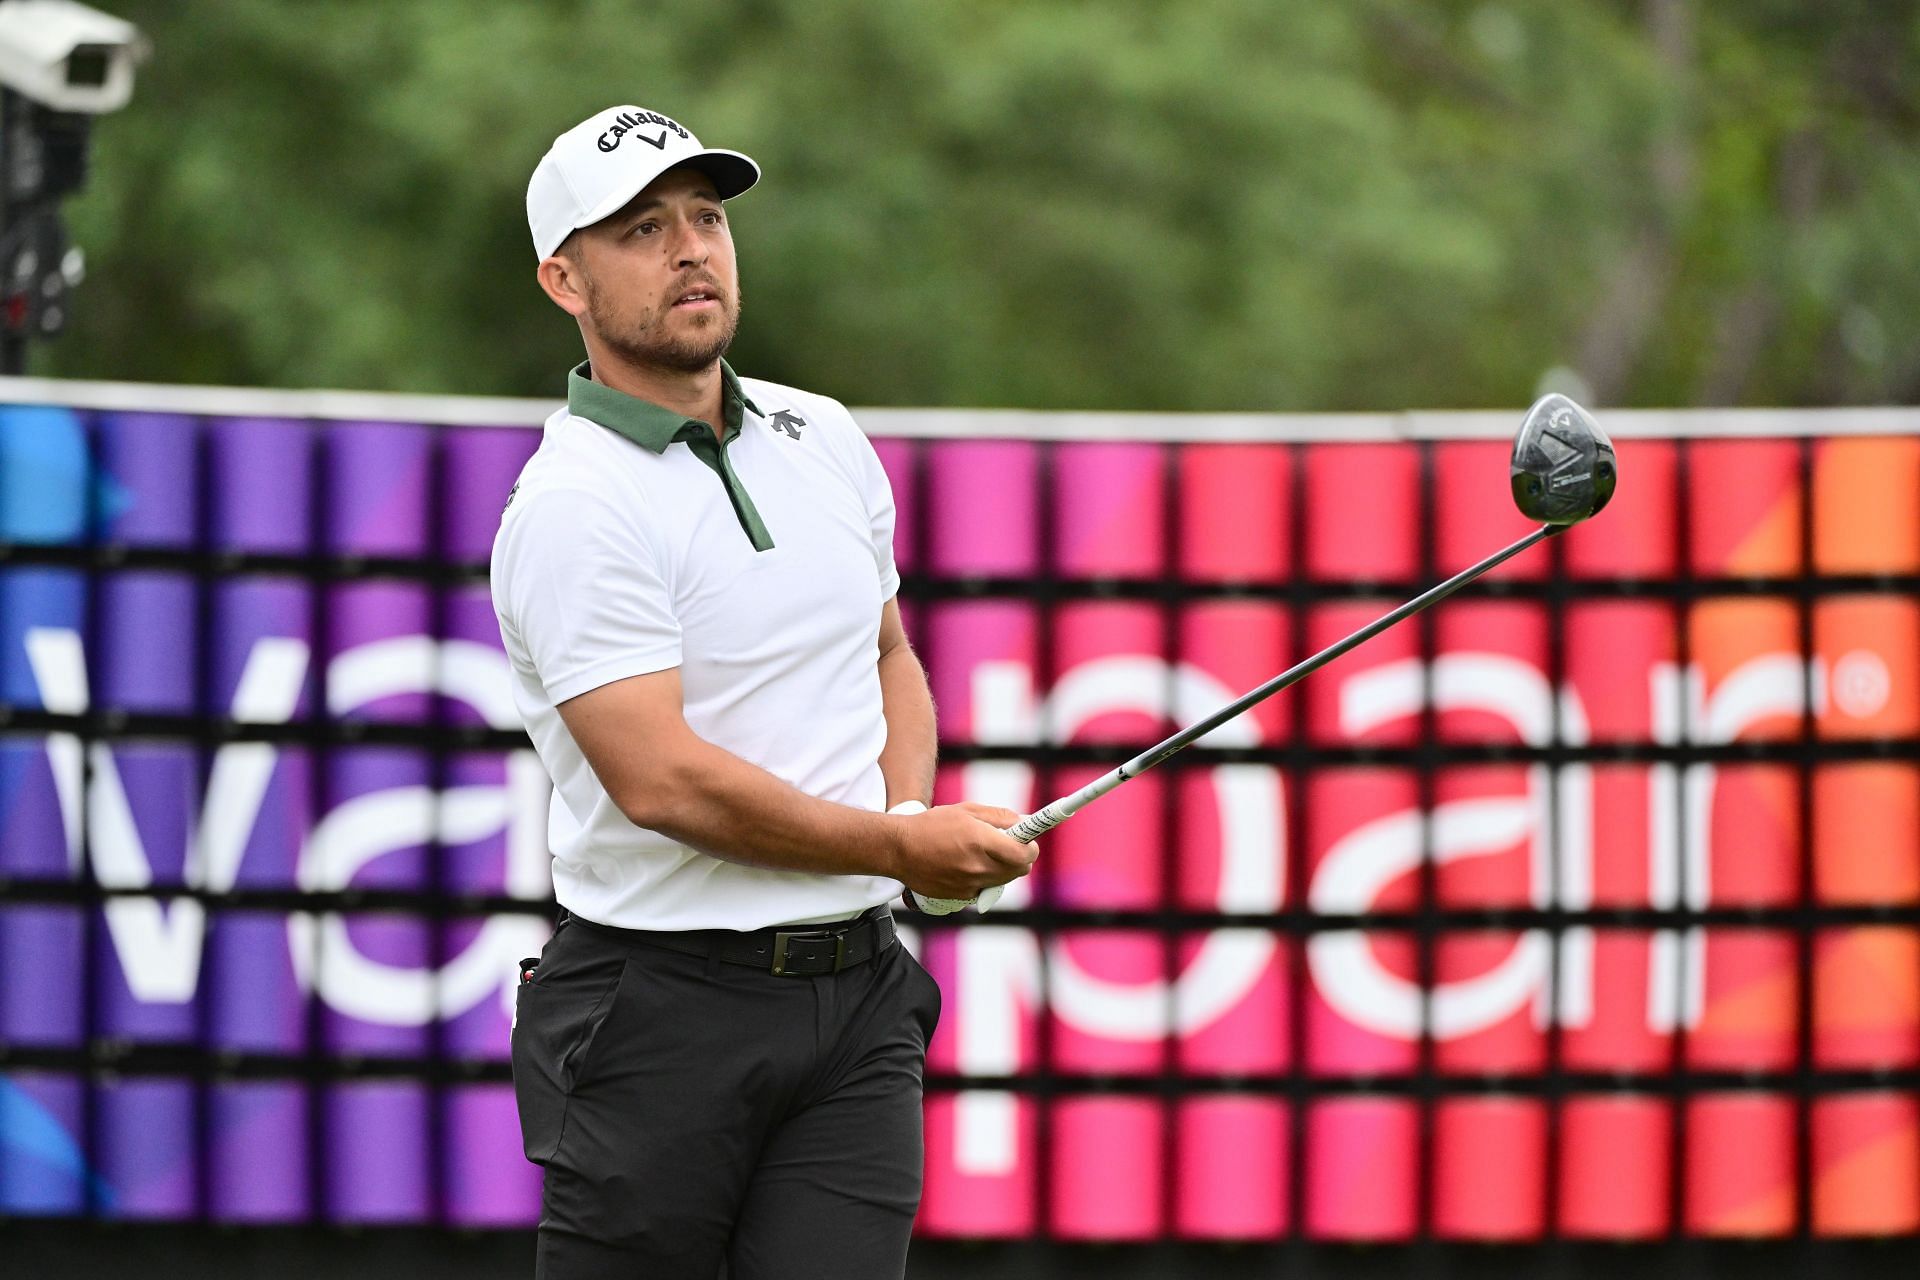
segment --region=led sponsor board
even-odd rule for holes
[[[1327,668],[1049,835],[1039,869],[986,918],[907,919],[946,1004],[930,1057],[924,1234],[991,1238],[1412,1240],[1920,1233],[1920,437],[1824,435],[1811,414],[1800,437],[1620,439],[1621,494],[1609,511]],[[15,405],[0,416],[0,1214],[206,1221],[529,1225],[538,1214],[538,1172],[522,1160],[506,1064],[515,968],[549,933],[544,777],[515,721],[484,574],[497,512],[538,431],[476,424]],[[941,793],[1027,808],[1072,788],[1518,534],[1498,440],[1182,439],[1179,419],[1146,419],[1155,441],[885,434],[875,442],[896,486],[904,609],[942,711]]]

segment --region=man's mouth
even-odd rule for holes
[[[702,307],[719,305],[719,295],[713,291],[703,288],[697,288],[681,293],[672,304],[674,309],[697,309]]]

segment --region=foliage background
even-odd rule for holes
[[[767,179],[732,208],[747,307],[735,367],[862,404],[1285,410],[1513,405],[1568,369],[1602,405],[1823,404],[1920,400],[1920,0],[662,0],[95,0],[140,24],[155,45],[130,108],[97,123],[92,184],[67,210],[90,264],[70,333],[35,350],[33,372],[74,377],[557,396],[578,334],[536,291],[522,205],[527,175],[553,135],[601,106],[637,101],[760,160]]]

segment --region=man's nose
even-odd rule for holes
[[[709,255],[709,248],[692,222],[681,222],[677,226],[671,248],[676,268],[703,266]]]

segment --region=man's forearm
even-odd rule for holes
[[[1003,829],[1018,816],[994,807],[968,804],[934,808],[918,816],[897,816],[843,805],[806,794],[768,771],[695,734],[681,713],[683,696],[677,667],[608,683],[559,705],[560,715],[613,803],[632,823],[729,862],[825,874],[869,874],[895,879],[925,896],[965,898],[1026,873],[1033,849],[1009,840]],[[910,671],[895,663],[885,669],[889,725],[887,786],[911,790],[913,799],[929,794],[932,763],[932,708],[916,660]],[[901,697],[902,676],[916,696]]]
[[[888,738],[879,758],[889,808],[909,800],[931,804],[937,751],[936,714],[924,670],[909,645],[903,641],[877,659]]]
[[[1003,831],[1018,815],[996,808],[966,804],[933,809],[919,816],[896,816],[844,806],[804,794],[773,775],[688,731],[669,744],[649,744],[669,759],[658,762],[658,797],[624,808],[631,820],[719,858],[744,864],[828,874],[870,874],[895,879],[927,897],[964,899],[1026,873],[1034,854],[1031,846],[1012,843]]]
[[[821,873],[896,876],[902,836],[899,819],[809,796],[765,770],[689,732],[672,745],[660,744],[671,756],[662,772],[671,780],[622,806],[631,821],[716,857],[747,864]]]

